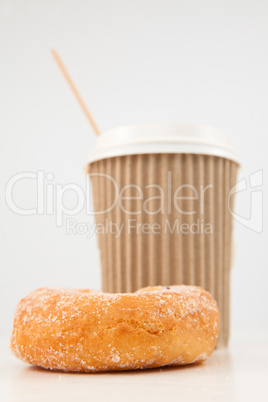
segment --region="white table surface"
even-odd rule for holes
[[[0,352],[0,402],[9,401],[59,402],[78,401],[118,401],[166,401],[170,400],[186,402],[191,401],[211,401],[215,402],[226,401],[249,401],[253,402],[268,401],[268,331],[242,332],[233,334],[229,348],[225,350],[216,350],[211,358],[205,363],[198,365],[192,365],[175,368],[166,368],[149,370],[114,373],[86,374],[64,373],[53,372],[29,366],[15,359],[9,350],[9,340],[5,338],[1,339]]]

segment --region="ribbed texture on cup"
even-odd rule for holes
[[[212,156],[185,154],[151,154],[149,155],[134,155],[110,158],[93,163],[90,168],[90,173],[105,173],[114,179],[120,192],[128,184],[138,185],[142,190],[145,199],[124,199],[121,206],[117,204],[110,211],[96,215],[96,223],[105,226],[110,221],[123,226],[122,234],[118,237],[108,231],[98,235],[102,269],[102,283],[104,292],[132,292],[145,286],[183,284],[201,286],[210,292],[216,300],[220,311],[220,334],[217,347],[227,346],[229,335],[230,287],[230,276],[232,245],[232,217],[228,208],[228,194],[236,181],[238,165],[230,160]],[[113,204],[116,196],[115,185],[108,178],[93,176],[92,182],[94,209],[98,212]],[[151,226],[158,223],[162,228],[158,234],[146,234],[134,229],[128,230],[130,219],[134,219],[131,224],[136,226],[147,223]],[[192,228],[199,221],[198,232],[185,234],[170,231],[166,223],[170,221],[171,230],[175,221],[179,221],[180,229],[184,223]],[[139,195],[138,189],[133,187],[120,193],[125,197]],[[178,208],[173,207],[175,190],[181,186],[179,193]],[[161,204],[159,198],[151,198],[159,196],[160,190],[155,186],[161,186],[165,202]],[[213,233],[204,233],[204,228],[207,223],[211,225]],[[233,208],[233,196],[230,200],[230,207]],[[196,193],[188,185],[194,186]]]

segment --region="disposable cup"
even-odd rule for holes
[[[105,292],[132,292],[144,286],[183,284],[201,286],[210,292],[216,300],[220,313],[220,334],[217,347],[227,346],[229,336],[230,308],[230,275],[232,256],[232,232],[233,220],[232,216],[234,197],[230,192],[236,182],[239,165],[238,157],[230,146],[226,137],[217,130],[209,127],[170,123],[150,123],[139,125],[121,127],[105,132],[99,137],[97,145],[90,155],[88,169],[91,178],[94,210],[102,270],[102,287]]]

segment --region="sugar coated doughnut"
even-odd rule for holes
[[[210,294],[199,287],[185,286],[171,286],[169,287],[159,287],[143,288],[135,293],[111,294],[86,290],[62,289],[40,289],[33,292],[20,301],[17,308],[11,340],[11,348],[16,357],[25,362],[48,369],[79,372],[91,372],[153,368],[167,365],[174,366],[204,361],[213,353],[219,330],[219,315],[216,303]]]

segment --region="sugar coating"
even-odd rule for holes
[[[53,370],[89,372],[117,370],[140,369],[170,365],[182,365],[206,360],[213,353],[219,330],[219,315],[216,303],[209,293],[198,287],[191,286],[146,287],[135,293],[119,294],[111,294],[85,289],[57,289],[43,288],[30,293],[19,303],[16,311],[11,342],[11,348],[16,357],[25,362]]]

